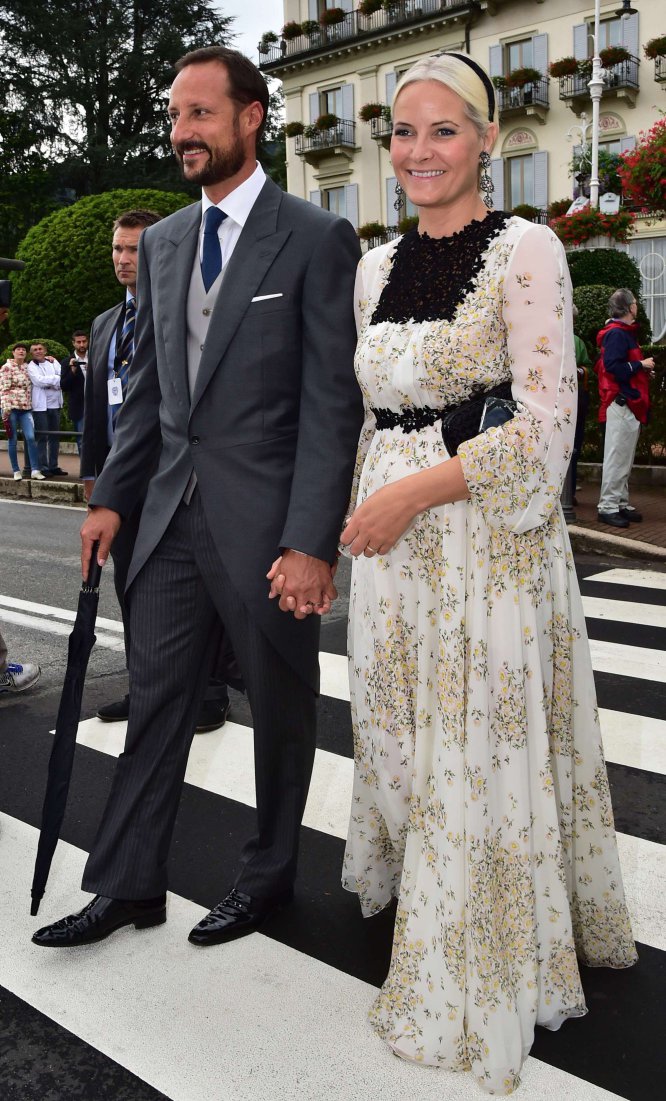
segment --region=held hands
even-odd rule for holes
[[[282,611],[293,612],[295,619],[303,619],[313,613],[322,616],[330,611],[332,602],[337,596],[330,565],[323,560],[288,549],[273,564],[266,577],[271,583],[268,599],[279,597],[279,606]]]
[[[121,525],[121,516],[116,512],[107,508],[99,507],[89,512],[87,517],[81,528],[81,563],[83,580],[87,581],[93,543],[99,539],[99,547],[97,559],[100,566],[105,566],[111,545]]]
[[[347,522],[339,541],[356,557],[362,554],[367,557],[388,553],[404,533],[419,509],[415,509],[414,501],[404,483],[407,479],[402,480],[385,486],[370,495],[354,512]]]

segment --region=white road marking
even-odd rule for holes
[[[660,589],[666,589],[666,572],[662,572],[640,569],[615,568],[610,570],[586,576],[584,580],[630,586]]]

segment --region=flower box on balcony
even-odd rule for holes
[[[293,121],[285,124],[285,133],[286,137],[295,137],[301,135],[305,132],[305,125],[300,121]]]
[[[389,120],[391,116],[390,108],[386,104],[378,103],[369,103],[363,105],[359,111],[359,117],[361,121],[368,122],[374,119],[384,119]]]
[[[362,240],[368,241],[374,239],[385,239],[387,232],[387,227],[379,222],[369,222],[360,226],[357,231],[358,237]]]
[[[318,117],[314,125],[314,126],[317,131],[326,131],[337,125],[339,119],[334,113],[324,113]]]
[[[655,60],[661,57],[666,57],[666,35],[650,39],[644,46],[644,53],[646,57],[651,60]]]
[[[283,26],[282,31],[282,37],[287,41],[292,40],[302,35],[302,25],[295,21],[290,21]]]
[[[528,67],[524,67],[513,71],[506,76],[506,85],[511,88],[521,88],[539,81],[543,78],[540,71],[534,68]]]
[[[271,46],[276,44],[279,40],[278,34],[272,31],[267,31],[262,35],[258,47],[259,54],[267,54],[269,51]]]
[[[358,7],[358,11],[364,16],[370,16],[374,14],[382,8],[382,0],[360,0]]]
[[[555,218],[551,222],[551,228],[565,245],[574,246],[602,238],[608,247],[612,247],[610,241],[626,243],[633,231],[634,218],[628,211],[622,211],[613,215],[604,215],[598,210],[588,206],[574,213]]]
[[[301,27],[302,33],[311,38],[321,36],[321,25],[318,20],[311,20],[309,19],[302,22]]]
[[[335,25],[344,21],[346,14],[344,10],[340,8],[333,8],[322,11],[319,17],[319,21],[322,26],[330,26]]]
[[[579,72],[579,62],[574,56],[569,56],[552,62],[549,66],[549,73],[551,77],[556,78],[575,75]]]
[[[610,46],[600,51],[599,56],[603,67],[607,69],[620,64],[631,60],[631,54],[624,47],[616,46]]]

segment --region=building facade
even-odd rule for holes
[[[570,198],[576,186],[571,159],[577,154],[579,171],[589,157],[591,107],[584,62],[593,55],[594,9],[576,0],[400,0],[284,0],[284,34],[266,34],[260,44],[259,65],[264,73],[282,80],[286,105],[288,190],[346,217],[358,228],[375,222],[393,234],[409,206],[395,210],[395,181],[389,157],[391,99],[399,76],[418,59],[442,50],[462,51],[485,66],[496,80],[501,129],[491,162],[496,207],[510,210],[525,203],[544,213],[551,201]],[[608,65],[600,118],[600,150],[614,153],[632,149],[640,132],[649,129],[666,107],[666,58],[646,59],[642,46],[665,31],[657,0],[618,1],[601,6],[600,49],[614,47],[620,60]],[[641,223],[627,249],[642,266],[645,302],[657,337],[666,331],[666,223]],[[577,71],[555,78],[548,75],[549,62],[566,58],[582,63]],[[374,117],[362,122],[358,112]]]

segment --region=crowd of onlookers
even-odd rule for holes
[[[0,409],[8,441],[8,454],[15,481],[27,477],[37,480],[62,476],[67,474],[59,465],[60,434],[62,430],[63,394],[67,394],[69,418],[77,435],[79,454],[83,419],[85,376],[88,350],[88,334],[82,330],[76,330],[72,337],[73,353],[60,362],[49,353],[48,345],[38,341],[28,346],[21,342],[14,344],[11,355],[0,369]],[[24,462],[20,465],[17,438],[20,429],[24,440]]]

